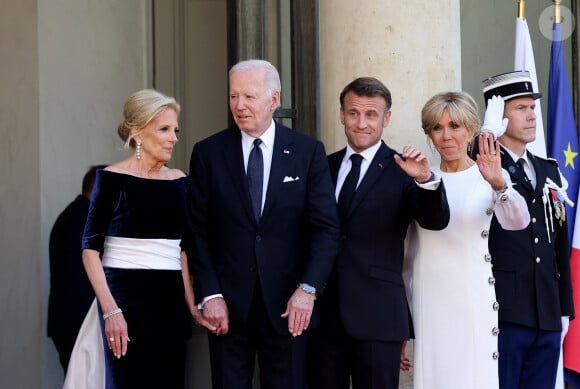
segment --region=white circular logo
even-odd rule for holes
[[[575,18],[570,9],[565,6],[560,5],[561,22],[562,32],[562,41],[565,40],[571,36],[574,30],[575,26]],[[552,29],[554,21],[554,5],[553,5],[546,8],[541,14],[539,18],[539,27],[541,32],[547,39],[552,40]]]

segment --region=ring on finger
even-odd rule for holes
[[[492,155],[496,155],[497,154],[497,150],[491,150],[489,153]]]
[[[115,338],[114,337],[110,337],[109,340],[110,342],[114,342]]]

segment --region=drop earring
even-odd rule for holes
[[[139,142],[137,143],[136,152],[136,156],[137,160],[140,160],[141,158],[141,143]]]

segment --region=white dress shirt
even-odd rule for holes
[[[523,155],[519,156],[507,147],[503,146],[508,153],[517,165],[517,162],[520,158],[524,160],[524,170],[533,188],[537,187],[536,186],[536,175],[535,170],[530,160],[529,162],[528,156],[526,151],[524,151]]]
[[[262,142],[260,145],[263,157],[264,169],[261,210],[264,207],[271,168],[275,135],[275,124],[273,120],[265,132],[259,137]],[[244,161],[244,170],[247,171],[249,155],[253,147],[253,143],[256,138],[253,137],[242,131],[241,130],[242,142],[242,149]]]

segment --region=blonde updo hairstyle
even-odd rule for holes
[[[124,149],[135,148],[135,142],[134,137],[139,134],[141,130],[149,124],[155,117],[169,108],[173,109],[178,115],[180,111],[180,107],[174,98],[165,95],[153,89],[143,89],[132,94],[127,100],[124,105],[123,114],[123,120],[118,124],[117,131],[120,137],[124,142]],[[137,132],[130,134],[133,127],[139,128]]]
[[[431,132],[436,126],[445,110],[449,113],[450,118],[459,125],[465,127],[470,135],[470,143],[479,132],[480,125],[480,121],[477,104],[473,98],[468,94],[464,92],[457,92],[451,91],[437,94],[430,98],[425,104],[421,112],[422,128],[429,137]]]

